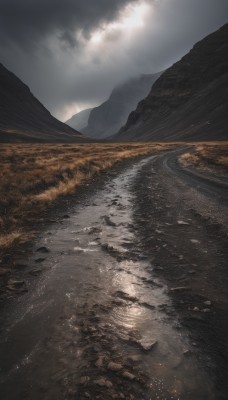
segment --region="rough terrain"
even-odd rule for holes
[[[105,177],[87,186],[74,198],[75,202],[67,202],[64,211],[43,231],[30,249],[18,256],[18,263],[25,272],[12,282],[12,292],[15,285],[28,290],[25,294],[10,302],[4,307],[1,317],[0,349],[1,353],[1,392],[5,400],[28,399],[112,399],[227,400],[227,344],[228,322],[226,312],[228,303],[227,288],[226,249],[227,233],[227,186],[223,179],[208,175],[204,177],[190,170],[186,171],[176,161],[180,154],[181,150],[150,156],[123,169],[108,172]]]

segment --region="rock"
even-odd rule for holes
[[[191,225],[189,223],[181,220],[178,220],[177,223],[179,225]]]
[[[86,398],[91,399],[91,395],[87,392],[85,392],[84,395]]]
[[[35,276],[39,275],[42,271],[41,269],[36,269],[32,270],[28,273],[31,275]]]
[[[195,239],[191,239],[190,241],[191,243],[196,244],[200,243],[200,241]]]
[[[193,310],[194,311],[198,312],[199,311],[200,311],[198,307],[194,307]]]
[[[205,300],[203,304],[205,305],[210,306],[212,305],[212,302],[209,300],[206,301]]]
[[[111,381],[109,381],[109,380],[102,377],[102,378],[99,379],[94,381],[95,384],[101,387],[105,387],[110,388],[113,386]]]
[[[64,214],[62,218],[65,219],[69,219],[71,217],[67,214],[65,214],[65,216]]]
[[[209,308],[205,308],[205,309],[200,310],[205,313],[207,313],[211,311]]]
[[[36,264],[37,263],[40,263],[44,261],[46,258],[37,258],[39,259],[35,259]]]
[[[99,368],[103,367],[103,365],[104,357],[99,357],[95,364],[96,367]]]
[[[111,361],[110,363],[109,361],[108,368],[109,370],[115,372],[119,371],[124,368],[123,367],[121,364],[117,363]]]
[[[149,351],[157,344],[157,340],[152,340],[145,338],[146,339],[142,339],[138,341],[137,342],[141,348],[145,351]]]
[[[48,253],[49,251],[49,249],[47,247],[43,246],[39,248],[35,251],[37,252]]]
[[[84,385],[90,381],[90,378],[88,376],[84,376],[80,378],[79,383],[83,385]]]
[[[140,361],[141,359],[141,355],[135,354],[136,355],[132,355],[127,358],[127,360],[131,363],[135,363]]]
[[[136,379],[135,375],[134,375],[131,373],[127,371],[124,371],[122,375],[123,377],[124,378],[128,380],[132,381]]]
[[[183,355],[185,356],[189,356],[191,353],[192,352],[188,349],[187,349],[183,351]]]

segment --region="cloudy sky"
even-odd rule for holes
[[[145,73],[153,73],[164,69],[174,63],[191,48],[193,44],[228,21],[228,0],[0,0],[0,62],[22,79],[28,85],[35,96],[59,119],[65,120],[78,111],[99,104],[105,100],[114,86],[130,77]]]

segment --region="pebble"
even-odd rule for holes
[[[187,349],[183,351],[183,355],[186,356],[190,355],[191,353],[192,352],[188,349]]]
[[[101,368],[103,365],[103,357],[99,357],[95,364],[96,367]]]
[[[103,387],[111,388],[113,386],[111,381],[108,380],[104,378],[101,378],[93,382],[97,385]]]
[[[137,342],[143,350],[148,351],[149,351],[157,344],[157,340],[153,340],[143,339]]]
[[[119,371],[124,368],[123,367],[121,364],[117,363],[111,361],[110,363],[109,361],[108,368],[110,370],[115,372],[118,371]]]
[[[30,275],[34,275],[35,276],[41,273],[43,271],[40,269],[33,269],[35,270],[31,270],[29,273]]]
[[[122,375],[123,377],[123,378],[127,379],[131,381],[135,380],[136,377],[134,377],[136,376],[127,371],[124,371]]]
[[[48,253],[49,251],[49,249],[45,246],[41,246],[43,247],[39,247],[36,251],[37,252]]]
[[[81,385],[82,383],[83,385],[90,381],[90,378],[88,376],[85,376],[81,377],[79,381]]]
[[[178,220],[177,223],[179,225],[191,225],[189,223],[181,220]]]
[[[213,303],[209,300],[206,301],[202,304],[208,305],[206,306],[211,306],[212,304]]]
[[[44,258],[37,258],[39,259],[35,259],[36,264],[37,263],[40,263],[44,261],[46,259]]]

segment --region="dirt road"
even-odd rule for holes
[[[216,380],[217,398],[227,399],[228,395],[227,381],[228,329],[228,271],[227,267],[228,255],[227,239],[228,229],[228,215],[227,211],[228,197],[228,187],[227,182],[224,178],[193,170],[181,168],[177,160],[181,150],[164,154],[149,162],[141,169],[133,185],[133,191],[135,198],[134,218],[137,223],[139,235],[143,244],[143,248],[151,262],[158,277],[165,278],[173,304],[181,320],[181,325],[186,327],[189,331],[189,336],[196,349],[199,358],[204,358],[205,367]]]
[[[226,378],[227,326],[227,277],[225,247],[226,233],[225,186],[217,183],[216,196],[213,188],[214,183],[205,183],[197,188],[198,177],[188,178],[175,163],[177,154],[173,152],[147,158],[132,165],[120,172],[109,173],[103,183],[97,186],[95,181],[90,191],[85,191],[78,200],[78,204],[70,205],[59,220],[41,234],[29,253],[19,258],[20,265],[27,265],[25,276],[38,275],[34,281],[28,280],[29,291],[7,307],[1,318],[0,350],[1,354],[1,394],[5,400],[20,399],[105,399],[147,400],[151,399],[214,400],[227,398]]]

